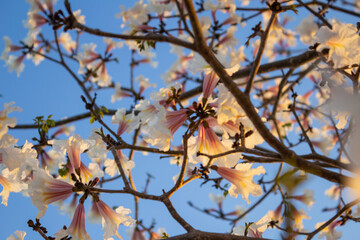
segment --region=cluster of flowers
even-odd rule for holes
[[[192,132],[187,141],[187,154],[189,163],[185,172],[190,175],[199,163],[215,171],[222,177],[232,183],[228,193],[234,198],[239,194],[249,203],[249,195],[260,196],[262,192],[260,185],[253,182],[253,176],[266,173],[262,166],[251,168],[252,164],[238,163],[242,155],[238,153],[229,153],[235,148],[233,139],[240,135],[242,130],[247,134],[242,147],[250,149],[264,141],[246,115],[216,74],[199,55],[191,53],[185,54],[182,48],[173,45],[171,52],[175,53],[178,59],[163,77],[168,87],[151,94],[150,98],[139,102],[130,114],[124,109],[119,109],[113,117],[112,122],[118,125],[117,136],[131,132],[140,126],[142,137],[145,142],[163,151],[174,149],[183,149],[184,143],[174,143],[174,137],[182,126],[187,125],[185,135]],[[80,136],[75,134],[66,140],[53,140],[48,143],[54,148],[48,152],[43,149],[38,149],[27,142],[20,148],[14,147],[17,142],[12,136],[7,134],[8,127],[15,127],[16,119],[6,117],[10,112],[21,110],[6,103],[0,114],[0,163],[2,167],[0,182],[3,187],[1,194],[3,205],[7,204],[9,192],[23,192],[29,194],[34,205],[39,209],[38,218],[44,217],[48,204],[68,199],[76,190],[72,174],[77,175],[82,183],[86,184],[94,178],[103,176],[102,165],[106,174],[113,176],[120,174],[115,161],[107,158],[108,151],[100,136],[93,130],[89,140],[83,140]],[[312,17],[307,17],[296,30],[304,44],[311,45],[317,43],[316,50],[320,52],[327,48],[327,61],[335,68],[345,67],[359,62],[360,54],[358,29],[352,24],[345,24],[335,20],[331,21],[332,29],[325,26],[319,27]],[[4,38],[6,45],[1,57],[9,67],[9,72],[14,70],[19,74],[24,68],[23,59],[31,57],[37,66],[44,58],[45,51],[52,48],[55,42],[44,41],[39,34],[42,26],[51,20],[47,18],[54,13],[55,0],[30,0],[31,8],[25,25],[29,30],[28,36],[22,41],[22,45],[14,45],[8,37]],[[202,16],[200,20],[204,36],[209,39],[209,27],[219,21],[216,14],[220,11],[228,16],[220,25],[229,27],[223,37],[217,41],[217,56],[229,74],[235,72],[246,59],[243,46],[237,48],[238,43],[235,36],[237,25],[244,26],[241,17],[235,14],[235,5],[233,0],[216,2],[208,0],[203,3],[204,10],[211,10],[211,17]],[[82,44],[82,52],[78,52],[78,43],[73,41],[69,33],[61,33],[57,41],[72,59],[76,59],[80,65],[79,74],[88,74],[90,80],[100,87],[110,86],[113,82],[107,71],[106,64],[111,60],[113,48],[122,48],[124,43],[105,38],[106,49],[103,55],[96,52],[96,44]],[[317,97],[320,104],[332,96],[329,106],[338,121],[336,127],[341,130],[347,125],[350,114],[355,114],[355,123],[360,121],[359,109],[349,102],[358,102],[358,97],[350,96],[341,74],[334,74],[324,80],[328,83]],[[176,4],[172,1],[151,1],[147,4],[140,1],[129,9],[122,8],[122,12],[116,16],[122,19],[126,34],[139,35],[155,28],[144,24],[150,21],[150,13],[156,13],[160,20],[173,13],[178,14]],[[118,224],[131,225],[135,221],[126,215],[131,211],[121,207],[114,211],[95,195],[92,210],[95,216],[102,216],[105,230],[104,239],[115,235],[119,237],[117,230]],[[289,18],[280,19],[279,16],[270,32],[267,44],[274,47],[266,48],[264,55],[271,61],[284,52],[288,47],[296,44],[295,33],[284,28]],[[194,74],[200,73],[203,77],[203,93],[198,100],[184,107],[179,100],[179,94],[185,87],[177,82],[188,70]],[[67,235],[83,239],[90,238],[85,230],[83,198],[76,207],[72,223],[67,230],[60,230],[56,235],[59,239]],[[249,228],[251,236],[260,237],[268,222],[275,218],[279,220],[282,204],[273,213],[267,215]],[[291,102],[289,97],[278,105],[278,122],[284,125],[294,122],[290,114],[283,111]],[[327,154],[337,139],[324,138],[311,142]],[[116,151],[126,173],[135,166],[134,161],[129,161],[121,150]],[[148,48],[138,52],[143,58],[137,62],[147,62],[156,67],[157,63],[151,60],[155,56]],[[293,212],[297,216],[294,225],[297,229],[302,230],[302,219],[307,217],[304,211],[299,211],[294,207]],[[112,102],[128,96],[128,92],[123,91],[120,84],[116,83]],[[140,96],[146,88],[154,86],[145,76],[139,76]],[[276,80],[276,85],[268,87],[263,98],[274,98],[278,93]],[[66,169],[66,174],[55,179],[49,173],[60,167]],[[87,167],[79,157],[85,151],[92,161]],[[190,42],[194,40],[184,32],[179,32],[179,38]],[[352,143],[356,143],[360,135],[356,129],[350,137]],[[354,144],[350,144],[350,154],[358,157],[358,149]],[[79,23],[84,24],[84,18],[79,11],[73,13]],[[138,50],[138,45],[133,42],[125,42],[131,50]],[[254,56],[258,50],[260,39],[252,44]],[[311,198],[306,194],[292,198],[304,201]],[[309,91],[300,100],[305,103],[313,92]],[[280,128],[280,136],[286,136],[286,132],[292,128]],[[314,139],[320,130],[313,128],[310,138]],[[269,11],[263,14],[264,26],[269,19]],[[20,56],[9,55],[9,52],[23,51]],[[240,227],[233,232],[243,235],[244,229]],[[313,77],[320,79],[325,77],[313,71]],[[311,121],[304,120],[303,126],[308,127]],[[236,80],[238,84],[243,83],[244,79]],[[277,131],[273,124],[271,131]],[[267,114],[264,110],[264,122]],[[332,232],[336,226],[330,226]],[[337,239],[340,234],[334,234]],[[261,84],[255,86],[262,88]],[[321,129],[327,131],[334,129]]]
[[[37,207],[39,211],[36,217],[40,218],[44,216],[47,210],[49,204],[57,202],[61,204],[72,195],[77,192],[74,181],[69,177],[76,172],[81,182],[86,183],[93,178],[104,174],[99,168],[99,162],[114,161],[106,158],[106,147],[96,134],[92,135],[89,140],[84,140],[78,135],[73,135],[67,140],[53,140],[52,143],[54,151],[47,153],[41,149],[39,156],[35,146],[27,141],[21,148],[15,147],[17,140],[7,133],[9,127],[14,127],[16,124],[16,118],[9,118],[8,114],[14,111],[21,111],[21,109],[10,104],[4,104],[4,108],[0,113],[0,163],[1,165],[0,184],[4,187],[1,193],[3,205],[7,205],[9,194],[11,192],[21,192],[26,195],[30,196],[32,203]],[[120,223],[126,226],[132,225],[135,221],[127,215],[131,213],[130,210],[120,206],[115,211],[100,199],[98,195],[94,195],[91,211],[92,218],[102,219],[103,226],[105,231],[104,235],[104,239],[109,239],[113,236],[121,237],[118,232],[118,227]],[[74,239],[91,239],[85,228],[85,220],[84,199],[80,199],[78,204],[73,200],[72,205],[66,207],[70,211],[74,211],[73,215],[73,219],[70,225],[66,230],[62,229],[55,235],[58,240],[70,234]],[[59,176],[55,179],[48,171],[55,168],[57,164],[60,166],[66,166],[67,172],[63,177]],[[80,156],[84,150],[88,150],[88,155],[92,158],[94,162],[89,164],[89,168],[81,161]],[[113,165],[109,164],[105,171],[112,175],[115,171]],[[127,169],[135,166],[130,162],[124,162],[124,168]],[[118,152],[120,159],[124,158],[120,151]],[[66,162],[65,154],[66,152],[69,160]],[[65,127],[56,133],[64,132]],[[18,232],[17,235],[25,236],[25,234]],[[40,167],[38,156],[42,159]]]

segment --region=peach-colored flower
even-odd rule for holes
[[[2,198],[2,202],[0,202],[6,206],[7,206],[7,204],[10,192],[19,192],[22,190],[27,188],[27,184],[20,182],[17,176],[18,174],[18,169],[14,170],[10,172],[8,168],[5,168],[5,169],[1,171],[0,178],[0,184],[3,188],[1,192],[0,191],[0,195]]]
[[[14,235],[10,235],[7,239],[6,237],[6,240],[23,240],[26,234],[26,232],[22,231],[15,231],[15,237]]]
[[[72,240],[91,240],[91,238],[87,232],[85,228],[85,210],[83,205],[84,204],[80,202],[77,207],[74,214],[72,221],[70,225],[66,230],[62,229],[58,231],[55,235],[56,236],[56,240],[59,240],[68,235],[70,235]]]
[[[314,193],[314,191],[313,190],[309,190],[305,189],[303,192],[303,194],[301,195],[292,196],[293,199],[300,201],[307,205],[309,207],[311,207],[315,202],[313,197]]]
[[[172,135],[181,127],[186,120],[188,116],[187,115],[188,109],[181,109],[177,111],[168,111],[166,114],[166,121],[165,123],[167,128],[171,131]]]
[[[200,124],[198,131],[198,139],[197,139],[199,146],[199,152],[204,153],[206,153],[210,155],[215,155],[226,151],[226,149],[224,145],[220,142],[219,138],[214,131],[210,127],[206,127],[202,124]]]
[[[39,209],[37,216],[39,218],[43,217],[47,209],[47,205],[54,202],[64,200],[68,198],[73,192],[73,185],[70,184],[61,180],[55,179],[51,176],[47,174],[44,170],[40,169],[34,171],[33,179],[29,185],[29,194],[31,198],[32,203]]]
[[[322,238],[326,237],[327,240],[336,240],[341,238],[342,236],[342,232],[340,231],[336,231],[336,227],[340,225],[341,222],[337,221],[335,221],[321,231],[318,237],[319,239]],[[317,223],[315,227],[316,229],[320,227],[324,222],[320,223]]]
[[[254,183],[252,179],[254,175],[265,174],[265,169],[261,166],[255,169],[251,169],[252,164],[244,163],[246,164],[238,164],[235,169],[217,166],[210,167],[215,170],[219,175],[227,180],[232,184],[229,190],[229,194],[233,197],[237,197],[238,193],[243,196],[241,197],[249,203],[248,197],[250,193],[255,196],[259,196],[263,193],[260,185]]]
[[[235,227],[233,232],[235,235],[239,235],[251,237],[262,238],[262,235],[263,233],[267,228],[268,223],[271,221],[271,218],[269,214],[266,214],[266,215],[256,222],[251,224],[249,228],[247,228],[243,226],[239,226]],[[246,228],[247,230],[247,234],[245,234]]]
[[[111,102],[113,103],[118,100],[120,100],[124,97],[130,97],[131,95],[132,94],[128,92],[121,89],[121,84],[117,82],[116,84],[115,82],[115,93],[111,98]]]
[[[131,239],[132,240],[146,240],[146,238],[145,238],[143,233],[136,227],[133,232]]]
[[[108,239],[114,235],[121,239],[123,239],[122,238],[118,232],[118,228],[119,224],[124,224],[122,225],[128,226],[133,224],[136,222],[131,217],[126,215],[131,213],[131,211],[132,210],[121,207],[117,208],[116,211],[115,211],[104,202],[101,200],[97,200],[99,201],[94,201],[93,206],[93,213],[98,214],[102,217],[102,224],[105,232],[103,236],[105,238],[103,239]]]
[[[63,152],[67,152],[71,164],[74,169],[78,169],[81,167],[81,163],[80,154],[95,144],[95,141],[91,140],[83,140],[80,135],[75,134],[72,136],[67,140],[56,140],[48,141],[54,146],[54,150],[57,150]]]
[[[211,72],[205,75],[203,82],[203,96],[206,100],[211,95],[215,88],[219,80],[219,78],[215,72],[213,71],[211,71]]]
[[[137,128],[138,124],[138,119],[133,113],[129,114],[126,114],[126,111],[123,107],[122,109],[118,109],[114,116],[112,118],[112,123],[114,124],[118,124],[118,128],[117,133],[120,137],[124,132],[130,133],[133,129]]]

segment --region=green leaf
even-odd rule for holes
[[[69,170],[65,165],[63,168],[59,168],[58,171],[59,175],[62,177],[66,176],[68,174]]]
[[[109,112],[107,108],[105,106],[101,106],[101,109],[106,113],[108,113]]]
[[[167,233],[163,232],[162,235],[161,239],[165,239],[169,238],[169,235]]]
[[[93,115],[91,115],[90,122],[90,124],[93,124],[95,121],[95,116]]]

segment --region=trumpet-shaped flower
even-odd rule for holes
[[[232,145],[231,141],[227,140],[221,141],[217,135],[212,128],[213,127],[213,123],[217,124],[215,119],[207,118],[206,121],[208,125],[205,128],[204,124],[200,124],[198,130],[198,135],[196,139],[193,137],[189,139],[189,157],[191,162],[196,163],[200,161],[204,164],[207,164],[208,160],[208,157],[202,156],[197,156],[198,152],[212,156],[226,152],[232,150],[231,145]],[[241,156],[241,154],[229,154],[224,156],[216,158],[216,161],[218,165],[227,167],[231,167],[235,165]]]
[[[137,128],[139,122],[137,117],[135,117],[133,113],[129,114],[126,114],[126,111],[123,107],[122,109],[118,109],[114,116],[112,118],[112,123],[114,124],[118,124],[118,128],[117,133],[120,137],[124,132],[130,133],[133,129]]]
[[[301,195],[292,196],[293,199],[303,202],[305,204],[310,208],[315,202],[313,197],[314,193],[314,192],[315,191],[311,190],[304,189],[303,192],[303,194]]]
[[[265,174],[265,169],[261,166],[255,169],[251,169],[252,164],[244,163],[246,164],[238,164],[235,169],[232,169],[224,167],[216,166],[212,166],[212,170],[213,169],[222,177],[229,181],[231,184],[229,191],[230,196],[235,197],[240,193],[241,197],[249,203],[248,197],[250,193],[255,196],[259,196],[263,193],[260,185],[254,183],[252,179],[254,175]]]
[[[8,36],[4,36],[3,39],[5,43],[5,47],[2,53],[1,58],[1,59],[6,60],[7,60],[9,56],[8,55],[9,52],[13,52],[18,51],[22,49],[22,46],[14,45],[11,40]]]
[[[319,235],[318,238],[320,239],[326,237],[326,240],[336,240],[341,238],[342,236],[342,232],[340,231],[336,231],[336,227],[340,225],[340,222],[336,221],[335,221],[330,224],[330,225],[326,227],[322,230],[321,230]],[[320,227],[324,222],[320,223],[317,223],[315,227],[316,229]]]
[[[353,64],[359,62],[359,43],[360,39],[357,33],[357,29],[355,25],[342,23],[338,21],[333,20],[331,23],[334,29],[330,29],[325,26],[321,27],[315,36],[316,37],[316,41],[320,43],[320,44],[317,50],[329,49],[328,59],[333,61],[335,68]]]
[[[104,202],[102,200],[98,200],[93,203],[94,211],[102,217],[102,225],[104,229],[105,233],[103,234],[104,239],[108,239],[115,235],[117,237],[121,239],[123,239],[122,238],[118,232],[118,226],[121,224],[128,226],[133,224],[136,222],[131,217],[126,215],[131,213],[131,210],[122,207],[118,207],[115,212],[112,208],[111,208]]]
[[[203,97],[206,99],[210,97],[210,96],[213,92],[219,80],[219,78],[215,72],[213,71],[211,71],[211,72],[205,75],[203,82]]]
[[[67,140],[55,140],[49,141],[52,145],[53,143],[54,150],[56,150],[64,153],[67,152],[71,164],[74,168],[75,169],[79,169],[81,165],[81,163],[80,154],[95,144],[95,141],[91,140],[83,140],[80,135],[75,134],[72,136]]]
[[[84,203],[79,203],[75,211],[72,221],[70,225],[66,230],[62,229],[58,231],[55,235],[56,236],[56,240],[59,240],[68,235],[69,235],[73,238],[70,239],[77,240],[91,240],[91,238],[87,232],[85,228],[85,210],[83,204]]]
[[[7,133],[8,129],[8,127],[14,127],[16,124],[16,118],[8,118],[8,114],[14,111],[22,111],[22,109],[18,107],[14,106],[10,106],[16,102],[12,102],[8,103],[4,103],[4,109],[0,111],[0,139]]]
[[[120,100],[124,97],[128,97],[132,95],[128,92],[121,89],[121,84],[117,82],[116,84],[115,82],[115,93],[116,94],[112,95],[111,99],[111,103],[115,103],[113,102]]]
[[[29,194],[31,198],[32,203],[37,207],[39,211],[37,215],[37,219],[43,217],[47,209],[47,205],[54,202],[64,200],[68,198],[73,192],[73,185],[70,184],[61,180],[55,179],[47,174],[44,170],[40,169],[34,172],[34,176],[33,180],[29,183]]]
[[[2,185],[3,189],[0,195],[2,197],[2,201],[1,203],[6,206],[7,206],[7,204],[10,192],[19,192],[27,188],[26,184],[19,181],[17,177],[17,173],[18,169],[14,170],[15,171],[10,172],[8,168],[7,168],[3,170],[2,171],[0,175],[0,185]]]
[[[271,221],[271,218],[269,214],[266,214],[265,216],[255,223],[254,224],[253,222],[247,230],[247,234],[245,233],[246,229],[246,228],[242,226],[238,226],[234,228],[233,232],[235,235],[239,235],[251,237],[262,238],[262,235],[263,233],[267,228],[268,223]]]
[[[116,150],[118,156],[121,164],[123,168],[126,175],[128,175],[130,169],[131,169],[136,166],[135,165],[134,161],[129,161],[127,157],[123,154],[121,150]],[[105,169],[105,173],[111,176],[112,177],[119,173],[119,169],[114,159],[109,159],[104,162]]]
[[[19,169],[18,174],[19,179],[24,171],[28,173],[33,170],[38,168],[37,151],[32,148],[33,146],[32,144],[26,141],[22,148],[21,149],[12,147],[0,149],[1,159],[0,163],[2,162],[11,171],[16,170],[14,169]]]
[[[171,131],[172,135],[183,125],[189,115],[187,115],[188,109],[181,109],[177,111],[168,111],[166,114],[166,121],[165,123],[168,129]]]
[[[9,236],[6,240],[23,240],[26,234],[26,232],[22,231],[15,231],[15,236],[13,235]]]

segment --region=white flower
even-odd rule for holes
[[[21,72],[23,71],[25,66],[23,62],[24,59],[26,55],[24,54],[23,54],[19,57],[12,55],[9,56],[6,62],[6,64],[8,67],[8,71],[10,72],[15,71],[17,73],[17,77],[19,77]]]
[[[122,167],[127,177],[128,175],[130,170],[135,167],[135,165],[134,161],[129,161],[129,159],[123,154],[121,150],[116,150],[118,156]],[[105,172],[105,173],[113,177],[117,174],[119,173],[119,169],[114,159],[108,159],[104,162]]]
[[[306,44],[310,45],[315,43],[316,39],[315,40],[315,35],[317,32],[319,28],[317,24],[315,23],[314,18],[312,14],[310,14],[301,21],[299,25],[295,28],[296,32],[300,35],[300,41]]]
[[[26,184],[21,182],[17,176],[18,176],[18,169],[14,170],[11,173],[8,168],[6,168],[1,172],[0,177],[0,185],[2,185],[3,189],[0,195],[2,198],[2,202],[0,202],[6,206],[7,206],[8,199],[10,192],[19,192],[25,189],[27,189],[27,185]]]
[[[24,240],[24,238],[26,234],[26,232],[22,231],[15,231],[15,235],[17,236],[12,235],[5,239],[8,240]]]
[[[32,203],[37,207],[39,211],[37,215],[37,219],[43,217],[47,210],[49,204],[57,201],[61,201],[67,199],[73,192],[73,188],[74,186],[66,182],[61,180],[55,179],[43,170],[41,169],[34,172],[33,180],[29,183],[29,193]]]
[[[138,117],[133,114],[135,113],[126,114],[126,109],[124,108],[120,109],[118,109],[115,114],[115,115],[112,116],[112,123],[114,124],[118,124],[118,128],[117,132],[118,136],[121,136],[124,132],[129,133],[138,127],[139,123]]]
[[[248,229],[247,234],[246,236],[251,237],[262,238],[262,235],[263,233],[267,228],[268,223],[271,221],[271,218],[269,214],[267,214],[255,223],[252,223]],[[245,236],[245,232],[246,228],[242,226],[238,226],[234,228],[233,232],[236,236],[237,235]]]
[[[60,43],[69,54],[71,54],[75,51],[76,47],[76,42],[72,40],[71,36],[70,36],[69,32],[62,32],[58,38],[58,42]]]
[[[321,27],[315,36],[316,37],[316,41],[320,43],[320,44],[316,50],[320,51],[324,49],[329,49],[328,59],[333,61],[335,68],[354,64],[359,62],[360,58],[359,41],[360,41],[356,26],[352,24],[347,24],[343,23],[334,20],[330,22],[334,28],[332,30],[326,26]]]
[[[318,237],[319,239],[325,237],[326,239],[327,240],[336,240],[341,238],[342,236],[342,232],[340,231],[336,231],[336,227],[341,224],[339,223],[341,222],[335,221],[328,225],[327,227],[320,231],[320,233]],[[315,227],[316,229],[320,227],[321,225],[325,223],[326,222],[321,222],[323,223],[317,223]]]
[[[48,142],[53,145],[54,150],[64,154],[67,152],[70,161],[72,166],[75,168],[73,169],[79,169],[81,164],[80,154],[94,145],[95,145],[95,141],[93,140],[83,140],[80,135],[75,134],[66,140],[52,140]]]
[[[4,103],[4,109],[0,111],[0,139],[7,133],[8,129],[8,127],[14,127],[16,124],[16,118],[8,118],[8,114],[14,111],[22,111],[22,109],[18,107],[14,106],[10,106],[16,103],[15,102],[11,102],[9,103]]]
[[[107,240],[114,235],[121,239],[123,239],[122,238],[118,232],[118,226],[121,224],[127,226],[129,226],[135,223],[135,219],[134,221],[130,216],[127,215],[131,213],[131,210],[125,208],[121,206],[116,209],[115,211],[111,208],[105,203],[101,200],[98,200],[93,203],[99,215],[101,215],[102,219],[102,225],[104,229],[105,234],[104,232],[103,238]]]
[[[255,169],[251,169],[252,164],[245,163],[243,164],[238,164],[234,170],[229,168],[217,166],[212,166],[213,169],[222,177],[229,181],[231,184],[229,191],[230,196],[235,197],[240,194],[244,200],[246,200],[249,205],[248,197],[250,193],[255,196],[259,196],[263,193],[260,185],[254,183],[252,179],[254,175],[265,174],[265,169],[261,166]]]

